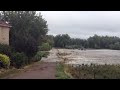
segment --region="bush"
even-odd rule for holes
[[[51,49],[51,45],[50,47],[49,43],[44,43],[40,46],[39,47],[39,51],[49,51]]]
[[[2,67],[9,68],[10,64],[10,59],[7,55],[1,54],[0,55],[0,61],[2,65]]]
[[[36,62],[37,61],[40,61],[42,57],[47,57],[49,53],[49,52],[42,51],[38,51],[34,58]]]
[[[72,66],[74,65],[66,65],[65,68],[67,68],[67,72],[71,75],[76,79],[120,79],[120,65],[106,65],[108,64],[102,65],[98,65],[94,64],[88,65],[84,64],[82,65],[78,65],[80,66],[76,65]]]
[[[11,47],[7,45],[3,44],[0,44],[0,53],[3,54],[10,56],[11,54]]]
[[[42,56],[41,52],[37,52],[37,53],[34,58],[34,61],[40,61],[42,57]]]
[[[42,57],[46,57],[46,59],[49,54],[49,52],[41,51]]]
[[[27,37],[23,35],[22,37],[18,35],[15,37],[16,42],[15,40],[13,45],[10,46],[13,46],[15,48],[16,52],[24,52],[28,57],[32,57],[37,53],[38,49],[37,41],[32,37],[31,36],[27,36]],[[17,39],[17,40],[16,41],[16,39]]]
[[[118,42],[114,44],[112,44],[110,45],[110,49],[119,50],[120,50],[120,43]]]
[[[22,53],[16,52],[18,53],[13,53],[11,57],[11,65],[17,68],[20,68],[26,65],[27,63],[28,65],[28,57],[23,53]]]
[[[67,49],[83,49],[85,47],[78,45],[68,45],[64,47]]]
[[[67,75],[66,74],[64,70],[64,64],[60,63],[58,65],[57,63],[57,66],[56,71],[57,69],[56,74],[56,78],[59,79],[72,79]]]

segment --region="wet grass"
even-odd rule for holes
[[[56,77],[58,79],[70,79],[70,77],[69,76],[65,74],[64,69],[64,64],[60,63],[59,64],[58,62],[57,66],[56,70],[57,68]]]
[[[67,71],[69,73],[75,78],[78,79],[120,79],[120,65],[98,65],[93,64],[89,65],[80,65],[76,66],[70,65],[66,65]]]

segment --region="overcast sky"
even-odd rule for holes
[[[71,37],[76,38],[88,38],[89,36],[93,36],[94,34],[103,35],[116,36],[120,37],[120,11],[40,11],[43,16],[43,18],[45,18],[46,22],[47,20],[49,30],[48,34],[56,35],[57,34],[66,34],[66,33],[70,35]]]

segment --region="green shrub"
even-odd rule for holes
[[[46,57],[46,59],[49,54],[49,52],[41,51],[42,55],[42,57]]]
[[[49,53],[49,52],[42,51],[38,51],[34,58],[36,62],[37,61],[40,61],[42,57],[47,57]]]
[[[37,53],[38,49],[37,41],[31,36],[27,35],[27,38],[26,35],[23,35],[22,37],[18,35],[17,34],[15,38],[16,42],[15,40],[13,46],[12,44],[11,42],[11,46],[12,46],[15,48],[16,52],[24,52],[28,57],[32,57]],[[16,41],[16,39],[17,39],[17,40]]]
[[[3,66],[3,67],[8,68],[9,68],[10,64],[10,59],[7,55],[1,54],[0,55],[0,61]]]
[[[41,52],[37,52],[37,53],[34,58],[34,61],[40,61],[42,57],[42,56]]]
[[[74,78],[79,79],[120,79],[120,65],[106,65],[108,64],[102,65],[98,65],[94,64],[88,65],[84,64],[86,65],[82,64],[84,65],[78,65],[80,66],[76,65],[78,66],[73,65],[75,66],[69,65],[64,66],[69,69],[66,71],[71,74]]]
[[[119,50],[120,50],[120,43],[118,41],[117,43],[109,45],[110,49]]]
[[[68,49],[81,49],[85,47],[78,45],[77,45],[66,45],[65,48]]]
[[[10,56],[11,54],[11,47],[7,45],[3,44],[0,44],[0,53],[3,54]]]
[[[51,45],[50,47],[49,43],[42,43],[41,47],[40,45],[39,47],[39,51],[49,51],[51,49]]]
[[[26,65],[27,63],[28,65],[28,57],[23,53],[15,52],[17,53],[13,53],[11,57],[11,65],[17,68],[20,68]]]
[[[66,74],[64,71],[64,64],[60,63],[58,65],[57,63],[56,71],[56,75],[55,75],[57,79],[72,79],[67,75]]]

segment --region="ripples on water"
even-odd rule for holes
[[[66,63],[69,64],[92,64],[90,63],[97,64],[120,64],[120,50],[110,50],[103,49],[99,50],[85,50],[87,51],[76,50],[72,51],[74,50],[68,50],[66,51],[67,53],[70,52],[72,53],[71,57],[68,58],[71,60]]]

